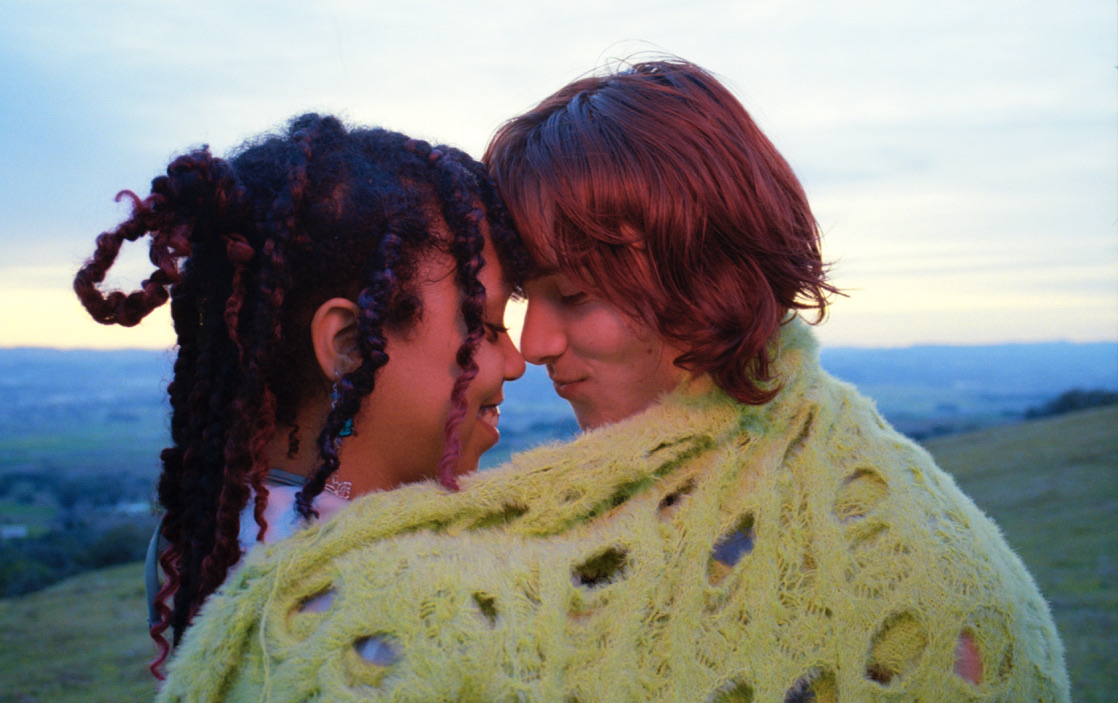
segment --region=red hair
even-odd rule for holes
[[[577,80],[500,128],[483,157],[536,261],[550,264],[656,330],[662,337],[687,351],[675,363],[696,373],[709,373],[719,387],[743,403],[758,404],[775,396],[766,345],[793,310],[816,310],[815,323],[823,318],[829,296],[838,290],[828,283],[820,249],[820,233],[800,183],[785,160],[757,126],[738,100],[708,72],[687,62],[677,59],[637,63],[623,70]]]

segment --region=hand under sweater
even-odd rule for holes
[[[891,429],[865,398],[820,370],[809,330],[798,321],[783,329],[777,367],[783,390],[766,406],[742,406],[718,391],[697,395],[682,389],[637,417],[514,457],[510,465],[470,477],[457,494],[428,483],[363,497],[334,519],[256,551],[205,606],[176,654],[159,701],[815,701],[1069,701],[1061,643],[1036,585],[995,527],[923,450]],[[967,682],[953,672],[960,637],[973,642],[980,661],[979,684]]]

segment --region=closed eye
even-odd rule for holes
[[[588,293],[584,291],[579,291],[568,295],[560,295],[559,297],[560,303],[566,306],[573,306],[581,304],[588,301],[590,297]]]
[[[485,322],[483,325],[485,329],[487,340],[491,343],[496,343],[502,334],[507,334],[510,329],[506,326]]]

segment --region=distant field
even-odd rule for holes
[[[1067,650],[1074,700],[1080,703],[1114,702],[1118,681],[1114,660],[1118,645],[1118,470],[1118,406],[932,440],[924,444],[963,487],[1002,527],[1008,539],[1027,564],[1049,600]],[[143,667],[154,651],[146,634],[140,565],[129,565],[85,574],[24,597],[0,601],[0,701],[31,703],[38,701],[150,701],[155,688]]]

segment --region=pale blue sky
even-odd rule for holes
[[[479,153],[498,124],[606,60],[649,50],[676,53],[717,73],[734,90],[799,173],[825,233],[825,255],[836,262],[835,279],[851,296],[838,301],[819,335],[829,345],[895,346],[926,342],[963,343],[1052,340],[1118,340],[1118,8],[1112,0],[943,0],[934,4],[909,0],[758,0],[621,3],[610,0],[546,2],[281,2],[0,0],[0,128],[6,139],[0,173],[0,346],[167,346],[173,340],[166,316],[156,316],[136,329],[102,328],[85,318],[68,287],[97,234],[127,214],[111,200],[120,188],[142,190],[182,150],[207,142],[219,153],[303,110],[336,112],[357,123],[382,125]],[[120,282],[131,286],[147,274],[143,247],[133,246]]]

